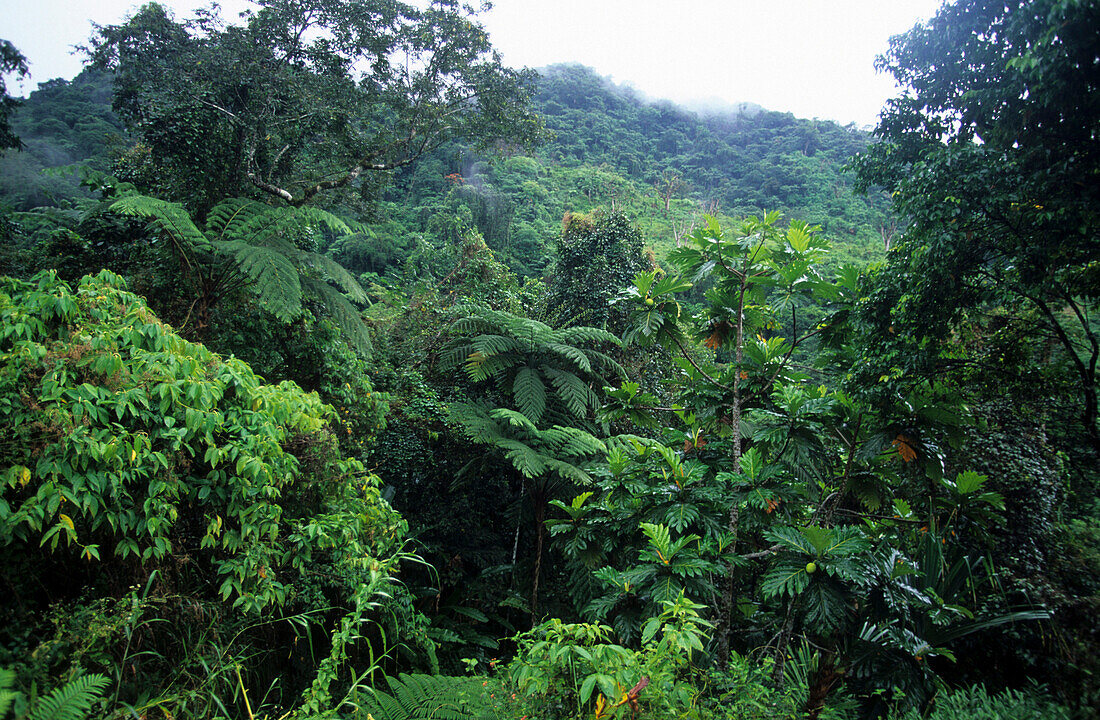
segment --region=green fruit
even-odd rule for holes
[[[811,561],[811,562],[807,563],[806,567],[806,571],[808,574],[812,574],[816,571],[817,567],[815,563]]]
[[[654,301],[652,297],[647,297],[645,303],[650,306],[654,305]]]

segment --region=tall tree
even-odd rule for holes
[[[19,101],[9,96],[4,76],[10,73],[14,73],[21,78],[30,74],[26,59],[10,41],[0,39],[0,152],[8,148],[20,149],[23,144],[10,128],[10,113],[19,105]]]
[[[205,206],[249,188],[298,206],[329,190],[367,187],[366,176],[404,166],[452,137],[472,138],[483,150],[501,143],[531,144],[542,136],[542,123],[527,105],[530,72],[506,69],[470,10],[453,2],[432,3],[426,7],[387,0],[256,0],[257,9],[246,13],[244,26],[226,26],[209,10],[190,23],[177,23],[160,4],[148,4],[123,25],[99,27],[89,49],[94,63],[116,71],[115,109],[141,139],[153,162],[173,175],[172,193]]]
[[[891,191],[897,209],[910,224],[892,248],[886,267],[877,274],[865,317],[883,339],[884,364],[904,372],[937,363],[938,344],[927,341],[946,338],[968,311],[992,304],[1035,313],[1037,328],[1061,346],[1074,372],[1081,397],[1081,421],[1094,449],[1100,453],[1097,394],[1100,335],[1095,316],[1100,300],[1100,93],[1100,5],[1072,0],[1013,1],[961,0],[941,9],[931,21],[895,38],[878,64],[897,78],[905,93],[888,104],[876,133],[883,139],[856,162],[863,186],[880,185]]]

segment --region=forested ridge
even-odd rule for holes
[[[236,26],[209,10],[183,21],[152,3],[89,38],[86,69],[74,81],[50,80],[21,102],[0,91],[0,691],[0,718],[939,718],[1096,718],[1100,700],[1100,500],[1098,152],[1100,14],[1093,3],[1064,0],[1006,3],[956,0],[884,48],[878,64],[902,85],[873,132],[749,106],[701,113],[645,98],[577,64],[518,70],[502,64],[474,11],[460,5],[260,0]],[[27,74],[20,49],[0,40],[0,70]]]

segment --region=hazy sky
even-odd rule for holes
[[[942,0],[496,0],[495,7],[481,18],[508,65],[537,67],[560,62],[578,62],[652,97],[684,102],[710,100],[728,103],[750,102],[807,118],[814,117],[872,125],[885,99],[895,94],[892,79],[874,72],[873,58],[886,49],[888,38],[933,15]],[[115,24],[141,4],[131,0],[0,0],[0,36],[13,42],[30,60],[32,77],[21,85],[9,78],[9,91],[25,95],[43,81],[57,77],[71,78],[80,70],[81,60],[70,48],[87,40],[91,22]],[[181,18],[189,16],[192,9],[210,4],[204,0],[167,0]],[[245,0],[222,0],[223,16],[229,18],[250,4]]]

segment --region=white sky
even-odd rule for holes
[[[538,67],[561,62],[578,62],[650,96],[683,103],[695,100],[756,103],[768,109],[793,112],[796,116],[873,125],[884,101],[896,93],[891,78],[874,72],[873,58],[886,49],[888,38],[933,15],[942,0],[496,0],[494,8],[481,19],[508,65]],[[92,31],[89,23],[116,24],[141,4],[131,0],[0,0],[0,36],[13,42],[30,60],[32,77],[21,84],[8,78],[9,92],[27,94],[43,81],[57,77],[72,78],[81,68],[81,58],[70,54],[72,46],[84,43]],[[210,4],[204,0],[167,0],[179,18],[188,17],[192,9]],[[223,17],[234,18],[248,0],[222,0]]]

